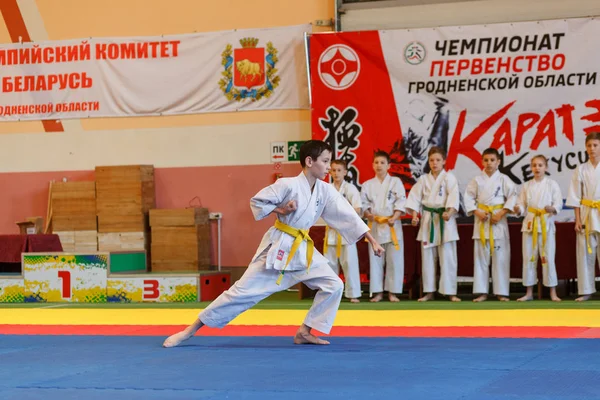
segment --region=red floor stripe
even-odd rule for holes
[[[330,336],[383,337],[414,337],[479,338],[600,338],[600,329],[583,327],[334,327]],[[116,336],[167,336],[184,328],[182,325],[159,326],[135,325],[0,325],[0,334],[23,335],[93,335]],[[247,326],[234,325],[219,329],[205,327],[199,332],[199,336],[293,336],[298,327],[292,326]]]

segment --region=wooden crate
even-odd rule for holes
[[[93,230],[87,231],[55,231],[54,233],[58,235],[64,252],[94,252],[98,251],[97,236],[97,231]]]
[[[97,166],[95,169],[96,182],[145,182],[154,181],[154,167],[151,165],[124,165],[120,166]]]
[[[82,252],[94,252],[98,250],[97,238],[98,232],[95,230],[88,231],[74,231],[75,245],[75,251]]]
[[[155,207],[154,167],[150,165],[126,165],[124,166],[106,166],[96,167],[96,213],[98,217],[98,232],[105,233],[144,232],[148,230],[148,211]],[[119,247],[124,245],[119,240]],[[128,246],[126,240],[124,246]]]
[[[52,184],[51,198],[52,220],[53,230],[61,232],[70,231],[88,231],[97,229],[96,214],[95,182],[85,181],[80,182],[56,182]]]
[[[204,225],[209,223],[209,213],[207,208],[183,208],[181,209],[151,209],[149,214],[150,216],[150,227],[164,227],[187,226]]]
[[[96,186],[97,201],[97,214],[117,212],[121,214],[136,213],[147,213],[150,209],[155,208],[155,186],[153,182],[98,182]]]
[[[58,235],[62,246],[64,251],[72,251],[70,250],[65,250],[65,246],[72,247],[74,248],[75,244],[75,238],[74,231],[54,231],[54,234]]]
[[[72,182],[53,182],[52,187],[52,199],[93,199],[96,197],[95,192],[95,181],[74,181]]]
[[[53,215],[52,220],[53,227],[53,231],[81,231],[96,230],[97,228],[96,215],[75,215]]]
[[[147,215],[140,213],[136,214],[125,215],[115,214],[100,214],[97,216],[98,220],[98,232],[104,233],[119,232],[143,232],[148,230],[148,219]]]
[[[152,271],[196,271],[210,268],[210,228],[208,224],[185,227],[152,227],[152,234],[151,252],[152,256]]]
[[[98,233],[98,247],[99,251],[121,251],[144,250],[148,249],[149,237],[147,232],[112,232],[110,233]]]
[[[203,267],[201,262],[197,261],[158,261],[153,259],[151,264],[151,268],[152,272],[197,272],[206,268]]]

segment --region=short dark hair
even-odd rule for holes
[[[346,170],[348,170],[347,163],[345,161],[341,160],[337,159],[339,160],[333,160],[331,161],[331,165],[338,164],[336,165],[340,165]]]
[[[493,148],[488,148],[484,150],[482,154],[482,158],[486,155],[495,155],[496,157],[496,158],[500,159],[500,155],[497,149]]]
[[[599,140],[600,142],[600,132],[590,132],[586,137],[585,143],[587,144],[588,141],[593,140]]]
[[[386,159],[387,163],[390,163],[390,157],[388,153],[384,151],[380,150],[376,150],[374,154],[373,159],[374,160],[379,157],[382,157]]]
[[[303,168],[306,166],[306,158],[310,156],[312,160],[317,160],[320,155],[325,151],[332,153],[332,149],[330,145],[324,141],[318,140],[309,140],[301,146],[299,151],[300,163]]]
[[[432,146],[434,147],[431,147],[428,153],[428,159],[431,155],[435,154],[439,154],[442,156],[443,160],[446,160],[446,155],[444,151],[441,147],[437,146]]]

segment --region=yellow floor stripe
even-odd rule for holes
[[[340,310],[335,321],[336,326],[377,326],[400,327],[410,326],[417,327],[432,326],[436,327],[455,326],[554,326],[577,327],[600,327],[600,310],[445,310],[441,311],[433,310],[385,310],[380,311],[368,310]],[[197,318],[198,310],[158,310],[142,309],[138,310],[82,309],[60,309],[0,309],[0,324],[35,325],[174,325],[189,324]],[[307,312],[303,310],[250,310],[233,320],[232,325],[296,325],[301,324]]]

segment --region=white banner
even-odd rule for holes
[[[422,173],[428,172],[427,151],[433,145],[442,146],[447,152],[447,169],[453,169],[463,188],[481,170],[481,152],[488,147],[497,148],[502,155],[500,170],[519,185],[533,177],[529,164],[533,155],[542,154],[549,158],[548,174],[560,184],[564,198],[574,169],[587,160],[584,141],[587,133],[600,130],[600,95],[598,91],[600,56],[590,39],[600,35],[600,19],[579,19],[423,29],[353,32],[325,35],[313,34],[310,43],[312,80],[313,136],[327,140],[337,148],[338,155],[348,161],[354,182],[359,185],[372,176],[371,159],[374,150],[381,149],[390,153],[393,163],[391,173],[401,177],[408,189]]]
[[[1,75],[0,120],[31,120],[99,117],[169,115],[249,110],[284,109],[308,109],[308,98],[305,55],[303,42],[304,32],[311,32],[311,25],[306,25],[280,28],[230,31],[154,37],[104,38],[0,45],[0,63]]]

